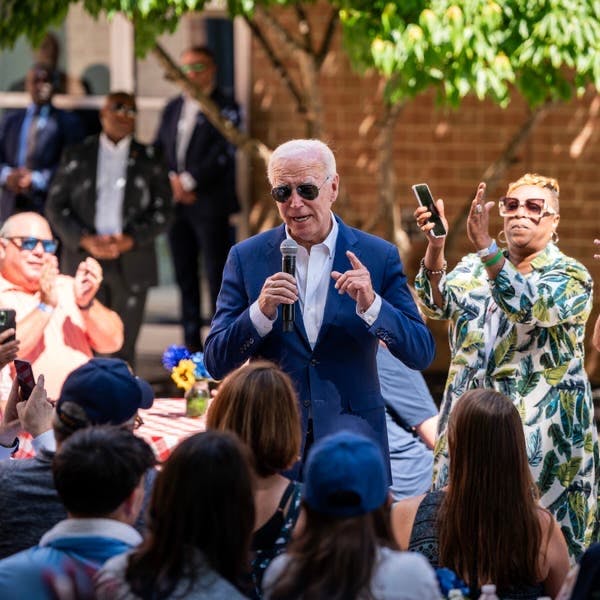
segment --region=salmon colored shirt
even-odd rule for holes
[[[44,335],[30,353],[26,354],[19,353],[19,358],[30,361],[36,379],[42,373],[45,378],[45,385],[49,399],[58,399],[63,382],[71,371],[88,361],[93,355],[83,316],[75,301],[74,286],[74,277],[59,275],[56,282],[58,295],[58,304],[52,313],[44,331]],[[17,325],[17,340],[19,336],[18,322],[35,310],[40,302],[39,292],[31,293],[15,285],[0,276],[0,308],[15,308]]]

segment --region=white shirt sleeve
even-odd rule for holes
[[[358,304],[356,310],[356,314],[362,319],[370,326],[373,324],[378,317],[382,304],[382,300],[379,294],[375,293],[375,299],[371,305],[366,311],[362,312],[358,311]]]
[[[261,337],[265,337],[272,329],[276,318],[272,320],[265,316],[260,309],[258,305],[258,299],[250,306],[249,310],[249,314],[251,321]]]
[[[32,445],[37,455],[41,450],[45,450],[53,452],[56,451],[56,443],[53,430],[49,430],[45,432],[32,439]]]

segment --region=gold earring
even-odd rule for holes
[[[506,246],[507,244],[506,236],[504,231],[505,230],[501,229],[497,236],[497,240],[501,245]]]

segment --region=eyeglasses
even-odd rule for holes
[[[44,252],[51,254],[55,253],[58,247],[58,241],[53,239],[41,239],[34,237],[13,236],[3,238],[10,241],[18,248],[22,251],[32,251],[37,247],[38,243],[41,243]]]
[[[139,414],[136,414],[134,419],[133,428],[135,431],[144,425],[144,421],[143,420]]]
[[[547,215],[556,214],[556,210],[548,206],[547,200],[542,198],[529,198],[522,200],[511,197],[502,197],[499,202],[499,212],[502,217],[512,216],[516,214],[520,207],[524,207],[524,212],[527,217],[541,218]]]
[[[204,63],[198,62],[186,65],[181,65],[180,68],[183,73],[187,74],[191,72],[201,72],[207,69],[209,65]]]
[[[320,190],[331,177],[332,176],[327,176],[326,178],[320,186],[316,186],[315,184],[309,183],[300,184],[295,188],[298,195],[302,198],[310,201],[314,200],[318,197]],[[272,188],[271,195],[276,202],[284,203],[292,196],[293,188],[288,184]]]
[[[120,116],[125,116],[131,118],[135,118],[137,112],[136,108],[128,104],[122,103],[115,103],[108,106],[109,111],[116,114]]]

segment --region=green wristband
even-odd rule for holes
[[[484,266],[487,267],[491,267],[498,263],[504,256],[501,250],[498,250],[496,254],[492,257],[486,261],[483,261]]]

